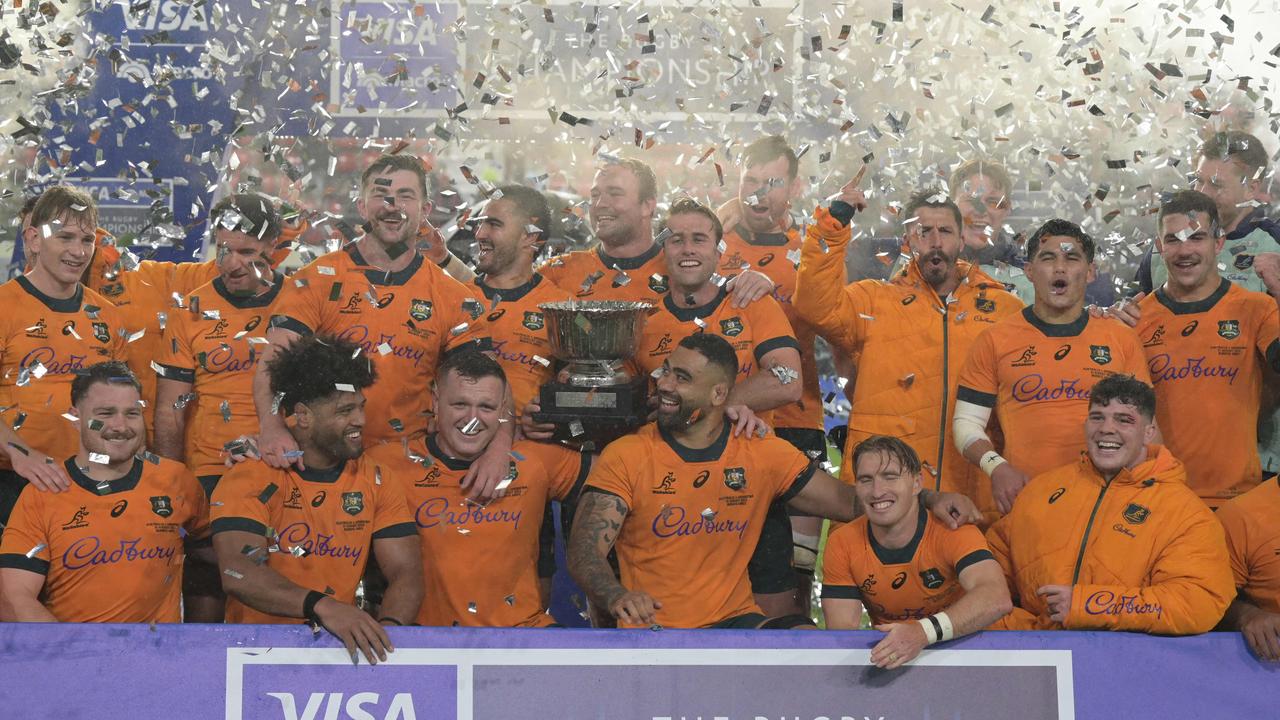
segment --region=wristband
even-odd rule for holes
[[[993,450],[984,454],[979,461],[979,465],[982,471],[990,478],[995,469],[1007,462],[1000,454]]]
[[[319,626],[323,625],[315,610],[316,604],[328,596],[320,592],[312,590],[308,592],[304,600],[302,610],[303,617],[312,623]]]
[[[446,251],[446,255],[443,261],[437,262],[438,267],[442,269],[446,269],[452,262],[455,258],[451,252]]]
[[[940,612],[930,616],[930,619],[935,621],[940,625],[941,631],[941,636],[940,641],[944,642],[953,639],[954,635],[954,627],[949,617],[946,612]]]
[[[926,638],[926,647],[939,641],[941,634],[941,628],[937,620],[931,616],[916,620],[922,628]]]
[[[842,227],[848,227],[857,210],[854,206],[841,200],[835,200],[830,205],[828,211],[832,217],[836,219]]]

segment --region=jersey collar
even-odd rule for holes
[[[1042,321],[1034,312],[1032,306],[1028,306],[1023,309],[1022,314],[1024,319],[1043,334],[1049,337],[1075,337],[1080,335],[1085,329],[1089,321],[1089,311],[1083,311],[1077,320],[1064,324],[1053,324]]]
[[[228,290],[220,277],[215,278],[212,283],[214,289],[219,296],[238,309],[246,309],[268,307],[273,303],[284,280],[284,276],[278,272],[274,272],[272,276],[272,284],[268,291],[254,296],[241,296],[233,294]]]
[[[605,267],[623,270],[632,270],[639,269],[662,252],[662,246],[655,242],[648,250],[637,256],[629,258],[616,258],[606,253],[602,245],[596,248],[596,254]]]
[[[538,287],[543,279],[541,275],[535,272],[528,282],[514,288],[502,289],[489,287],[484,281],[484,276],[477,276],[474,282],[488,300],[493,300],[496,296],[502,301],[518,301]]]
[[[133,490],[139,483],[143,469],[141,460],[136,458],[128,473],[123,476],[105,484],[90,477],[76,465],[74,456],[69,458],[64,462],[64,466],[72,480],[79,486],[92,494],[101,496],[114,494]]]
[[[433,433],[427,436],[427,448],[429,453],[437,460],[444,464],[449,470],[456,471],[465,471],[470,469],[473,461],[453,457],[444,452],[440,447],[437,441],[437,434]]]
[[[674,292],[668,292],[663,299],[664,307],[681,322],[689,322],[695,319],[708,317],[712,315],[729,294],[722,285],[712,300],[702,306],[692,307],[678,307],[674,299]]]
[[[907,545],[901,548],[886,548],[878,542],[872,530],[870,523],[867,524],[867,533],[869,542],[877,558],[882,565],[895,565],[909,563],[915,555],[924,534],[928,520],[928,513],[922,502],[920,504],[916,531],[911,540]]]
[[[733,232],[739,236],[746,244],[754,246],[763,246],[778,247],[786,245],[792,240],[787,232],[775,233],[753,233],[741,224],[734,228]]]
[[[344,249],[355,264],[362,267],[366,278],[372,283],[379,286],[401,286],[406,284],[423,265],[422,255],[414,250],[410,264],[398,271],[390,272],[371,267],[359,251],[356,243],[350,243]]]
[[[308,467],[308,468],[301,470],[294,469],[295,474],[305,481],[330,484],[335,483],[344,472],[347,461],[343,460],[336,466],[329,468],[320,469]]]
[[[69,298],[54,298],[47,295],[38,289],[24,275],[20,275],[15,278],[20,287],[38,300],[52,311],[62,313],[72,313],[80,310],[83,299],[84,286],[78,283],[74,294]]]
[[[711,462],[719,460],[726,449],[731,429],[730,423],[726,421],[718,439],[706,448],[690,448],[681,444],[664,428],[658,426],[660,437],[684,462],[694,463],[703,462]]]
[[[1211,295],[1199,301],[1185,302],[1180,302],[1169,297],[1163,286],[1156,290],[1155,294],[1158,301],[1175,315],[1197,314],[1209,311],[1226,295],[1231,286],[1230,281],[1222,277],[1219,286]]]

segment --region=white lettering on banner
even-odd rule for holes
[[[199,30],[207,32],[209,28],[203,5],[175,0],[162,0],[150,3],[146,14],[130,12],[127,4],[121,3],[127,30],[163,31],[182,31]]]
[[[267,695],[280,701],[283,720],[417,720],[411,693],[398,693],[393,696],[386,710],[375,714],[366,709],[367,705],[377,707],[380,703],[380,693],[366,692],[354,693],[343,702],[343,693],[330,693],[316,692],[310,693],[300,715],[293,693],[270,691]],[[324,715],[318,714],[324,706]]]

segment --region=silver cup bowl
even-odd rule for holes
[[[569,363],[570,384],[588,386],[625,383],[630,377],[621,367],[621,362],[634,354],[653,304],[643,302],[618,301],[559,301],[538,305],[543,312],[552,353],[556,358]]]

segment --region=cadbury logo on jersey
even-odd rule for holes
[[[1097,364],[1102,365],[1109,364],[1112,359],[1111,352],[1109,346],[1103,345],[1090,345],[1090,359]]]
[[[333,534],[316,533],[313,538],[310,526],[299,521],[288,526],[279,533],[279,545],[282,552],[292,552],[293,548],[300,547],[309,555],[339,559],[350,559],[353,566],[357,565],[363,556],[364,548],[343,543],[337,543]]]
[[[1238,320],[1220,320],[1218,323],[1218,334],[1225,339],[1230,340],[1238,338],[1240,333]]]
[[[77,570],[92,566],[107,565],[123,562],[142,561],[160,559],[171,562],[176,553],[175,547],[151,546],[143,545],[141,538],[121,539],[118,547],[113,549],[104,548],[100,539],[94,535],[77,540],[69,546],[62,556],[63,565],[68,570]]]

